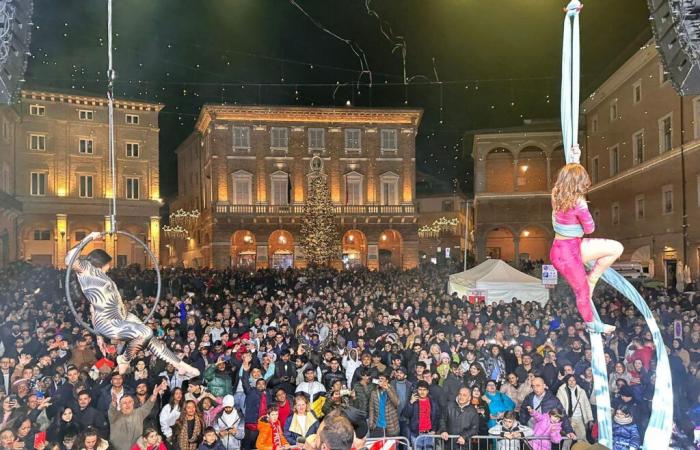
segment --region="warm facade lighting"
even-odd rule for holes
[[[529,167],[528,165],[523,165],[522,167],[521,165],[521,169],[523,172],[527,172]]]
[[[522,234],[524,237],[528,237],[530,234],[530,232],[526,230],[525,231],[524,230]]]
[[[278,239],[278,243],[283,245],[287,243],[287,241],[285,237],[281,235],[280,235]]]
[[[66,195],[66,191],[65,187],[59,187],[57,190],[57,195],[60,197],[65,197]]]
[[[386,234],[382,234],[381,236],[381,240],[384,241],[388,240],[387,239],[387,238]]]

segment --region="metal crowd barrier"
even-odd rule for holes
[[[447,441],[443,440],[440,434],[421,434],[414,440],[412,450],[532,450],[532,441],[549,441],[549,436],[536,436],[508,439],[493,435],[483,435],[473,436],[463,446],[457,443],[458,435],[449,435]],[[551,450],[570,450],[574,441],[564,437],[560,443],[551,443]]]
[[[397,446],[400,445],[404,447],[405,449],[410,450],[413,448],[410,442],[406,437],[402,436],[391,437],[387,436],[388,437],[373,438],[369,438],[365,439],[365,447],[370,449],[374,443],[381,442],[387,443],[388,441],[392,441],[396,442]],[[384,447],[383,443],[380,448]]]

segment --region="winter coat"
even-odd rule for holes
[[[473,436],[477,435],[479,431],[479,418],[478,414],[472,405],[468,404],[464,406],[460,406],[455,399],[449,402],[446,410],[441,414],[439,432],[441,433],[445,432],[451,435],[459,435],[467,440]]]
[[[245,434],[244,421],[239,410],[233,409],[231,414],[227,414],[223,410],[219,416],[212,419],[212,425],[219,434],[220,438],[220,442],[226,450],[235,450],[239,449]]]
[[[404,409],[403,416],[409,419],[409,428],[412,434],[416,435],[419,433],[420,413],[419,401],[418,400],[413,403],[408,402]],[[440,422],[441,414],[439,402],[429,396],[431,411],[431,418],[432,431],[435,431],[440,428],[441,424]]]
[[[488,399],[490,418],[488,422],[488,427],[491,428],[497,424],[497,419],[492,418],[499,414],[514,410],[515,408],[515,402],[511,398],[504,394],[498,391],[492,394],[488,392],[485,393],[486,398]]]
[[[305,425],[306,430],[302,429],[296,414],[290,415],[287,419],[284,425],[284,434],[290,445],[296,445],[299,437],[306,438],[316,433],[320,424],[312,412],[307,412]]]
[[[465,386],[463,379],[454,375],[451,371],[447,376],[442,386],[445,393],[446,398],[451,400],[455,398],[460,388]]]
[[[593,417],[591,405],[586,392],[581,387],[577,386],[572,394],[573,408],[575,412],[577,408],[581,409],[583,423],[587,423],[593,421]],[[557,397],[561,403],[563,408],[563,414],[567,414],[569,405],[566,389],[568,388],[566,384],[563,384],[559,389],[557,393]]]
[[[565,412],[558,398],[548,390],[546,390],[542,400],[536,410],[537,412],[547,413],[552,409],[557,408],[563,412]],[[527,425],[531,418],[531,416],[527,409],[527,405],[534,409],[534,400],[535,394],[532,392],[526,396],[521,405],[520,412],[520,422]],[[562,418],[562,429],[566,434],[574,432],[568,418],[565,413]]]
[[[532,414],[535,424],[533,428],[533,432],[535,436],[548,436],[549,440],[530,440],[533,450],[551,450],[552,446],[551,443],[560,443],[562,439],[561,430],[562,432],[562,422],[551,423],[549,414],[533,410]]]
[[[398,410],[399,400],[398,396],[392,387],[390,385],[386,391],[385,413],[386,425],[386,434],[390,436],[398,435],[399,431],[399,417]],[[379,389],[374,389],[370,395],[369,414],[369,427],[371,431],[377,428],[377,421],[379,414]]]
[[[516,387],[509,383],[504,383],[501,387],[500,391],[506,395],[514,401],[515,405],[515,409],[519,409],[521,404],[523,400],[532,390],[530,386],[526,383],[522,383],[517,387]]]
[[[372,393],[376,388],[373,383],[368,383],[366,386],[361,383],[356,383],[353,389],[355,393],[355,398],[353,401],[353,406],[369,415],[369,407]]]
[[[497,450],[520,450],[522,441],[518,439],[507,439],[503,437],[505,433],[521,433],[521,437],[529,437],[535,435],[532,429],[515,421],[512,426],[508,428],[503,426],[502,421],[499,421],[497,424],[489,429],[489,434],[492,435],[499,436]]]
[[[180,416],[181,412],[180,407],[177,405],[171,406],[171,404],[166,404],[161,411],[159,417],[159,421],[162,433],[168,441],[172,437],[173,433],[172,427],[174,427],[176,423]]]
[[[637,426],[634,422],[627,424],[621,424],[614,421],[612,426],[613,436],[613,450],[628,450],[631,448],[641,448],[641,440],[639,430]]]
[[[259,433],[256,442],[256,450],[272,450],[273,446],[273,432],[272,425],[268,422],[267,417],[262,417],[258,422],[258,431]],[[284,434],[284,428],[280,423],[280,436],[281,446],[288,446],[289,444]]]
[[[226,450],[226,449],[219,438],[211,446],[203,442],[200,444],[197,450]]]
[[[330,370],[324,373],[322,379],[322,383],[326,389],[326,392],[330,390],[333,383],[337,380],[341,381],[344,386],[346,382],[346,375],[341,368],[338,371],[334,372]]]
[[[233,394],[233,386],[232,379],[228,371],[221,372],[217,370],[216,365],[212,363],[206,370],[204,374],[204,378],[206,381],[208,390],[216,397],[222,397]]]

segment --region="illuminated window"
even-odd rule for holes
[[[363,176],[356,172],[352,172],[345,175],[345,204],[350,205],[363,205]]]
[[[252,205],[252,174],[244,171],[238,171],[232,175],[232,187],[233,191],[232,199],[234,205]]]
[[[288,205],[290,202],[290,195],[289,174],[279,171],[271,174],[271,205]]]
[[[84,154],[93,154],[93,144],[94,144],[92,139],[85,139],[81,138],[80,140],[79,138],[79,153]]]
[[[399,175],[390,172],[380,176],[380,201],[381,205],[398,205],[399,203],[398,193]]]

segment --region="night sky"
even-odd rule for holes
[[[558,117],[561,37],[565,1],[553,0],[295,0],[114,0],[116,95],[166,104],[160,116],[161,191],[164,198],[173,198],[177,192],[175,147],[191,132],[202,103],[340,106],[346,105],[388,107],[405,106],[425,108],[425,117],[418,136],[417,168],[442,178],[458,180],[462,191],[472,190],[472,163],[462,142],[464,132],[477,129],[517,126],[525,119]],[[26,87],[84,91],[100,95],[104,94],[107,44],[106,0],[35,0],[35,24]],[[582,94],[587,95],[651,36],[645,0],[589,0],[582,11]]]

